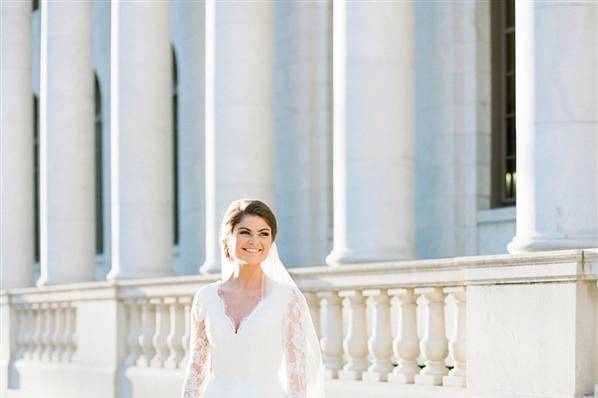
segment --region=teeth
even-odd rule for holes
[[[259,251],[259,249],[244,249],[247,251],[253,253],[258,253]]]

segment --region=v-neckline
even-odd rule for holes
[[[222,312],[225,318],[227,318],[230,324],[233,334],[238,335],[241,328],[244,323],[255,313],[258,308],[267,297],[263,295],[253,308],[239,320],[238,327],[233,317],[229,314],[228,309],[228,304],[225,298],[221,289],[223,282],[219,281],[216,292],[222,308]]]

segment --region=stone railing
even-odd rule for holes
[[[124,366],[135,366],[145,368],[150,367],[175,369],[184,367],[187,361],[189,346],[189,333],[191,296],[165,296],[167,297],[129,298],[124,300],[128,320],[127,347],[127,355],[124,361]]]
[[[14,303],[16,330],[15,352],[14,359],[22,359],[30,361],[55,362],[71,362],[77,348],[76,327],[76,308],[72,302],[46,302],[42,303]]]
[[[307,286],[302,286],[309,304],[321,340],[327,378],[345,380],[361,380],[407,384],[440,385],[464,387],[466,383],[465,314],[466,295],[464,286],[432,286],[393,288],[380,288],[376,285],[354,288],[350,286],[322,289],[311,283],[309,276],[318,269],[305,269],[300,272],[307,277]],[[176,281],[166,290],[162,280],[147,283],[142,289],[128,281],[121,291],[127,319],[127,348],[124,367],[184,369],[188,353],[190,310],[192,295],[187,286]],[[445,330],[445,313],[458,316],[448,337]],[[453,311],[447,311],[445,301],[448,295],[452,296]],[[392,324],[401,326],[395,334],[392,330]],[[396,312],[392,314],[391,302],[396,302]],[[422,330],[422,338],[418,339],[418,329]],[[419,311],[421,317],[418,328],[417,315]],[[447,365],[453,366],[449,373]]]
[[[316,328],[320,336],[326,375],[327,397],[381,397],[401,395],[412,397],[542,396],[551,397],[578,397],[591,393],[598,379],[598,249],[511,256],[477,257],[295,269],[291,273],[308,300]],[[2,359],[3,370],[13,391],[44,391],[47,396],[76,397],[79,387],[85,387],[89,397],[139,397],[178,396],[187,359],[189,319],[192,296],[199,287],[218,279],[217,275],[94,283],[45,288],[14,289],[2,293],[2,314],[12,321],[1,342],[11,355]]]

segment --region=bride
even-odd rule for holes
[[[305,298],[301,293],[280,261],[274,241],[277,233],[277,223],[271,209],[259,200],[241,199],[230,204],[222,224],[222,276],[220,281],[204,286],[195,294],[191,310],[190,351],[181,398],[320,398],[324,396],[323,373],[319,345]]]

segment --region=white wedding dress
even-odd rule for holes
[[[308,398],[305,360],[306,342],[303,319],[307,301],[296,287],[270,281],[271,287],[270,292],[261,299],[251,312],[242,319],[236,332],[233,320],[227,314],[225,301],[220,291],[221,281],[202,287],[194,297],[191,312],[191,326],[190,355],[185,377],[182,398]]]

